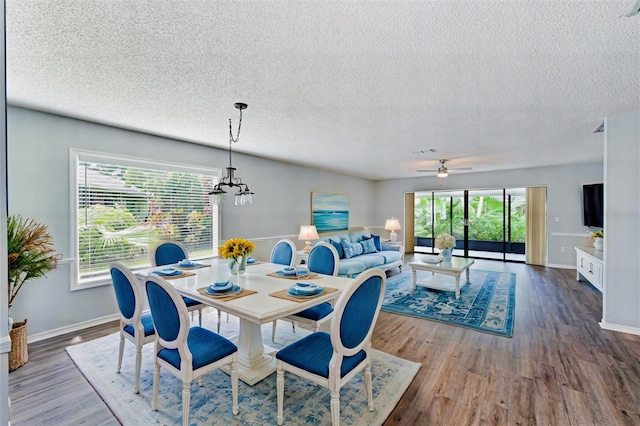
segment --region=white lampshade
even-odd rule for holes
[[[396,231],[401,229],[401,226],[398,219],[394,217],[391,218],[386,220],[385,229],[391,231]]]
[[[320,238],[314,225],[301,225],[298,239],[305,241],[305,247],[303,250],[308,253],[311,249],[311,240],[315,240]]]
[[[396,243],[397,235],[395,231],[400,230],[401,226],[398,219],[394,217],[391,218],[386,220],[385,227],[385,229],[390,231],[390,239],[392,243]]]

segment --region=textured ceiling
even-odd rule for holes
[[[449,167],[473,167],[473,172],[597,161],[603,159],[603,134],[592,134],[605,117],[640,108],[640,16],[626,17],[636,0],[464,1],[202,1],[6,0],[7,97],[10,104],[149,133],[224,148],[228,145],[228,118],[237,126],[238,114],[233,102],[247,102],[240,141],[233,150],[373,179],[422,176],[415,169],[436,168],[440,158],[451,159]]]

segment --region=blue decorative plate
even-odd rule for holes
[[[176,264],[180,267],[195,267],[200,265],[190,260],[183,260],[177,263],[179,264]]]
[[[210,292],[209,287],[205,290],[210,296],[211,297],[216,298],[220,298],[238,294],[242,291],[242,287],[235,285],[233,285],[231,289],[227,291],[221,292]]]
[[[251,257],[250,256],[247,260],[247,263],[252,264],[250,263],[254,263],[257,261]]]
[[[326,291],[323,287],[317,286],[312,292],[306,291],[308,292],[301,292],[294,286],[288,289],[288,295],[293,297],[302,298],[308,298],[317,296],[322,294]]]
[[[212,284],[207,287],[207,292],[212,294],[224,292],[231,290],[233,287],[233,283],[227,280],[228,281],[222,282],[216,282]]]
[[[285,268],[280,271],[283,275],[292,276],[296,275],[297,270],[295,268],[287,269],[289,268]]]
[[[176,276],[181,275],[184,273],[183,272],[174,268],[164,268],[160,270],[153,271],[153,273],[162,276]]]
[[[288,289],[288,294],[294,296],[313,296],[318,295],[324,292],[324,288],[313,283],[298,283]]]

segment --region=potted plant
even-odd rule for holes
[[[48,233],[47,226],[40,224],[32,219],[26,219],[18,215],[11,215],[7,219],[8,277],[8,301],[10,309],[15,298],[26,282],[31,279],[45,276],[50,270],[57,269],[57,265],[62,255],[54,252],[52,236]],[[10,335],[12,343],[9,358],[9,370],[11,371],[25,364],[28,358],[27,351],[27,320],[13,323],[10,316]]]
[[[594,248],[599,251],[603,251],[603,241],[604,235],[603,231],[594,231],[593,233],[592,231],[592,236],[594,239]]]

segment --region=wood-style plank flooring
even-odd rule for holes
[[[590,285],[575,280],[575,271],[529,266],[522,264],[477,260],[473,268],[516,272],[516,295],[515,324],[513,338],[501,337],[436,322],[381,312],[373,338],[375,348],[400,357],[422,363],[422,368],[385,423],[391,425],[640,425],[640,336],[602,330],[599,326],[602,309],[602,295]],[[29,348],[29,363],[9,374],[13,426],[30,425],[109,425],[119,424],[108,408],[84,378],[63,349],[68,346],[118,331],[116,322],[32,344]]]

